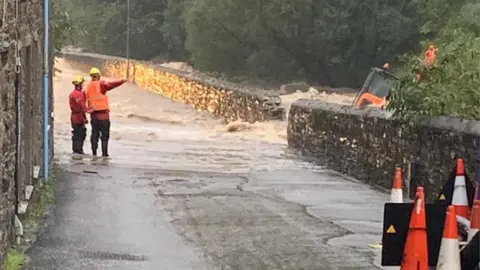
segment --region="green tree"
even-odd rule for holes
[[[106,52],[102,43],[106,40],[102,34],[101,34],[104,29],[105,24],[111,15],[116,13],[114,6],[114,2],[110,1],[90,0],[58,0],[57,3],[65,7],[67,12],[77,31],[76,33],[71,33],[72,40],[72,45],[99,53],[104,53]]]
[[[74,19],[81,31],[81,37],[76,43],[77,46],[99,53],[120,56],[126,56],[127,16],[127,0],[69,0]],[[130,18],[130,53],[132,58],[143,60],[148,60],[165,52],[167,46],[164,40],[162,31],[163,21],[163,13],[167,6],[167,0],[137,0],[131,1]],[[83,8],[77,9],[78,5]]]
[[[161,27],[161,31],[166,45],[166,57],[168,60],[181,61],[188,59],[189,54],[185,46],[186,39],[185,22],[183,15],[186,6],[190,0],[168,0],[166,7],[163,14],[163,23]]]
[[[400,3],[396,1],[381,4],[373,0],[356,1],[274,0],[270,1],[256,0],[231,1],[213,0],[199,0],[190,2],[185,11],[187,39],[186,47],[191,54],[193,63],[201,69],[232,74],[244,73],[253,70],[263,75],[270,76],[276,79],[291,79],[292,75],[301,75],[311,82],[335,86],[359,86],[363,81],[370,67],[394,59],[396,52],[406,52],[417,46],[420,35],[419,17],[414,1],[407,1]]]
[[[60,54],[63,48],[68,45],[72,44],[75,34],[77,30],[73,24],[71,19],[67,11],[65,6],[61,3],[54,2],[52,10],[52,24],[53,40],[54,54],[56,55]]]
[[[425,23],[422,28],[431,39],[423,43],[424,48],[429,43],[436,44],[439,48],[439,54],[436,67],[424,69],[421,63],[422,58],[415,55],[405,55],[407,65],[401,77],[401,86],[393,92],[392,100],[389,106],[399,116],[410,120],[414,120],[437,115],[451,115],[468,119],[480,119],[480,91],[478,87],[480,83],[480,35],[480,3],[474,0],[468,1],[455,1],[444,0],[440,1],[430,1],[428,5],[423,7],[429,12],[425,12]],[[421,70],[421,81],[413,82],[411,70]]]
[[[394,62],[396,54],[410,52],[418,47],[421,22],[417,0],[392,1],[380,2],[373,0],[347,1],[327,0],[323,1],[307,0],[136,0],[131,2],[131,57],[139,59],[157,58],[189,61],[198,69],[233,76],[257,77],[281,82],[296,79],[305,79],[309,82],[333,86],[361,86],[369,68],[387,61]],[[113,55],[125,56],[126,22],[126,0],[58,0],[65,2],[82,33],[76,45],[95,52]]]

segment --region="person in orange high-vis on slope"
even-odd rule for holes
[[[438,48],[433,45],[430,45],[427,51],[425,52],[424,65],[427,67],[434,65],[436,61],[437,57]]]
[[[438,49],[436,46],[432,45],[430,45],[428,49],[425,52],[425,56],[423,60],[423,68],[429,68],[435,65],[436,64]],[[420,69],[416,71],[416,76],[415,80],[418,81],[420,81],[421,77],[422,77]]]
[[[390,70],[390,64],[389,63],[385,63],[383,66],[383,70],[387,72],[391,71]]]
[[[98,141],[101,140],[102,156],[104,157],[108,157],[108,143],[110,135],[109,98],[108,100],[107,92],[121,85],[127,81],[123,79],[111,82],[107,82],[100,80],[101,76],[101,72],[98,68],[92,67],[89,73],[91,80],[87,86],[86,92],[87,102],[89,108],[91,112],[91,125],[92,129],[91,138],[91,143],[92,153],[95,157],[97,155]]]

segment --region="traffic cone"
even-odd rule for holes
[[[403,261],[400,270],[429,270],[428,261],[428,255],[427,236],[426,225],[425,202],[425,197],[423,187],[417,187],[416,198],[413,206],[407,238],[405,245]]]
[[[468,233],[468,242],[470,242],[472,240],[476,233],[480,231],[480,200],[475,199],[473,205],[471,213],[472,211],[472,213],[470,221],[470,229]]]
[[[395,171],[391,192],[390,202],[393,203],[403,203],[403,173],[401,168],[397,167]],[[368,246],[375,249],[381,249],[383,244],[381,240],[380,242],[378,242],[373,244],[369,244]]]
[[[470,219],[470,211],[468,201],[466,186],[465,171],[464,161],[460,156],[457,160],[456,174],[453,194],[452,199],[452,205],[455,206],[455,211],[457,215],[467,218],[465,219]]]
[[[473,238],[480,230],[480,197],[478,197],[478,191],[480,183],[480,172],[480,168],[477,167],[475,192],[474,199],[474,200],[471,212],[470,227],[468,234],[467,242],[470,242]],[[480,150],[479,148],[479,153],[477,154],[480,154]],[[480,164],[477,164],[478,167]],[[480,144],[480,140],[478,143]]]
[[[458,239],[458,231],[456,215],[454,206],[448,206],[447,211],[442,239],[437,264],[436,270],[461,270],[460,257],[460,251]]]
[[[402,190],[403,184],[403,176],[402,169],[397,167],[395,172],[394,179],[391,191],[391,197],[390,202],[393,203],[403,203],[403,188]]]

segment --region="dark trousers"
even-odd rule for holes
[[[92,154],[95,155],[97,154],[98,143],[99,139],[101,140],[102,144],[102,155],[104,156],[108,156],[108,142],[110,135],[110,120],[108,119],[97,119],[92,117],[91,122],[92,131],[91,134],[91,138]]]
[[[83,153],[83,145],[86,138],[86,129],[85,124],[72,124],[72,149],[74,153],[84,154]]]

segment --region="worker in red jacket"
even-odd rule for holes
[[[72,81],[73,86],[74,84],[74,89],[69,96],[69,103],[71,111],[71,115],[72,139],[72,149],[74,153],[79,154],[84,154],[83,149],[84,142],[86,137],[86,126],[85,126],[88,122],[86,115],[88,110],[86,106],[86,97],[83,91],[83,87],[84,79],[82,76],[76,76]]]
[[[98,68],[93,67],[89,73],[91,80],[87,86],[86,93],[88,107],[91,111],[91,124],[92,128],[91,139],[92,154],[96,157],[97,153],[99,137],[101,141],[102,155],[104,157],[108,157],[108,143],[110,135],[109,98],[108,100],[107,92],[125,83],[128,80],[119,80],[110,82],[106,82],[100,79],[102,74]]]

